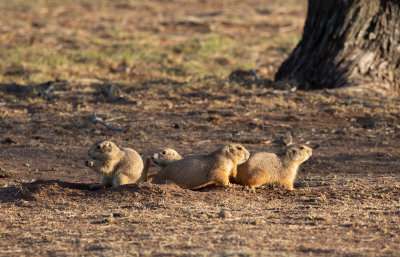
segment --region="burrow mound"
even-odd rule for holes
[[[89,184],[68,182],[57,180],[38,180],[30,183],[23,183],[8,190],[9,193],[14,193],[15,197],[27,200],[36,200],[36,201],[44,199],[64,197],[69,196],[74,197],[79,196],[93,198],[114,196],[130,196],[134,198],[139,198],[148,197],[155,198],[164,197],[189,196],[193,191],[183,189],[175,185],[157,185],[145,182],[142,182],[138,184],[132,184],[109,188],[105,188],[93,191],[89,190]]]
[[[294,196],[306,193],[304,190],[301,194],[298,190],[290,192],[283,189],[274,189],[270,187],[257,189],[257,194],[250,193],[246,191],[239,185],[235,185],[229,189],[221,187],[208,187],[197,190],[190,190],[181,188],[174,184],[159,185],[146,182],[141,182],[137,184],[132,184],[109,188],[105,188],[93,191],[89,190],[89,184],[68,182],[57,180],[38,180],[33,182],[20,184],[7,190],[9,197],[11,196],[16,200],[20,199],[28,201],[48,201],[52,199],[57,200],[71,198],[75,200],[81,199],[98,199],[123,200],[123,199],[140,201],[150,199],[182,198],[186,201],[197,200],[201,200],[205,201],[214,199],[217,200],[231,198],[251,198],[257,196],[263,196],[266,200],[271,199],[284,198],[290,196]]]
[[[159,185],[147,182],[143,182],[110,188],[105,188],[94,191],[89,190],[89,184],[68,182],[56,180],[39,180],[29,183],[23,183],[14,187],[4,188],[0,191],[1,201],[16,201],[20,200],[44,202],[55,201],[77,201],[81,200],[93,202],[110,201],[143,201],[169,199],[179,199],[184,202],[201,201],[220,201],[221,199],[238,200],[250,200],[253,198],[261,198],[265,201],[280,199],[297,199],[326,197],[337,199],[344,195],[355,197],[360,194],[365,194],[368,190],[370,195],[378,197],[382,194],[393,197],[400,195],[400,189],[387,187],[375,188],[371,191],[366,188],[357,190],[348,189],[338,190],[328,186],[310,187],[299,187],[293,191],[288,191],[278,188],[267,187],[258,189],[256,194],[244,191],[240,185],[235,185],[229,190],[222,187],[209,187],[198,190],[190,190],[181,188],[175,184]]]

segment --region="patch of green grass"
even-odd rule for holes
[[[252,41],[255,43],[252,43],[256,45],[258,44],[262,44],[266,43],[271,42],[271,38],[267,37],[258,37],[260,38],[256,38],[256,39]]]
[[[200,50],[200,54],[205,55],[207,55],[219,53],[227,51],[228,49],[232,47],[234,41],[231,38],[217,34],[212,34],[209,36],[204,40],[200,41],[200,46],[201,46]]]
[[[101,62],[101,60],[105,55],[105,53],[97,50],[86,50],[88,51],[77,52],[72,55],[73,62],[77,64],[81,63],[84,64],[95,64]]]
[[[204,77],[208,75],[211,75],[219,77],[227,77],[232,70],[240,68],[242,69],[255,68],[255,63],[247,61],[243,62],[244,52],[243,48],[245,48],[247,43],[236,40],[236,41],[229,37],[216,34],[210,34],[202,39],[191,39],[180,44],[175,45],[172,49],[172,54],[176,56],[179,55],[183,56],[182,67],[187,75],[190,75],[198,77]]]
[[[4,25],[0,39],[0,78],[3,82],[36,81],[42,82],[58,78],[101,77],[115,80],[125,83],[135,83],[139,80],[152,79],[171,79],[179,81],[208,77],[225,78],[235,69],[257,69],[260,64],[265,67],[269,56],[273,56],[273,65],[285,53],[282,48],[292,48],[300,39],[299,35],[291,32],[282,34],[277,31],[265,33],[244,32],[239,30],[245,26],[251,27],[262,21],[263,17],[249,17],[239,12],[224,14],[217,14],[215,21],[204,18],[205,22],[219,23],[218,29],[211,32],[199,32],[195,26],[185,28],[188,32],[182,33],[181,26],[164,26],[158,17],[149,16],[145,22],[141,23],[142,12],[165,11],[165,20],[174,21],[180,18],[170,10],[169,4],[162,4],[145,1],[125,0],[116,2],[108,0],[72,0],[68,1],[54,0],[5,0],[0,2],[0,23]],[[232,27],[225,31],[223,21],[227,19],[240,20],[238,34],[230,34]],[[7,76],[3,73],[13,64],[22,66],[24,70],[20,75]],[[236,26],[234,21],[230,26]],[[118,69],[122,67],[129,69]]]
[[[200,40],[198,39],[189,39],[183,43],[175,45],[172,49],[174,53],[179,54],[184,54],[187,56],[191,56],[195,55],[199,52],[202,47],[202,44]]]
[[[290,37],[284,36],[280,36],[274,37],[273,42],[274,40],[274,45],[277,45],[283,48],[287,48],[290,49],[296,45],[301,40],[302,36],[303,35],[297,35]]]

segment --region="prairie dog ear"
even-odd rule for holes
[[[289,148],[288,154],[290,157],[294,157],[297,153],[297,150],[293,148],[291,148],[290,150]]]
[[[112,149],[113,147],[111,142],[106,142],[104,146],[104,150],[107,151],[112,151]]]
[[[230,145],[226,145],[226,150],[230,152],[230,153],[234,153],[236,149],[235,148],[233,145],[229,144]]]
[[[232,153],[231,152],[230,147],[229,145],[224,145],[219,149],[223,150],[221,152],[228,154]]]

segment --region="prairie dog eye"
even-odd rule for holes
[[[166,153],[166,151],[163,151],[162,154],[165,155]]]
[[[96,148],[98,149],[101,149],[101,146],[99,145],[98,144]]]
[[[302,146],[300,146],[299,149],[302,150],[305,148]]]
[[[242,147],[238,146],[240,147],[237,147],[238,150],[242,150]]]

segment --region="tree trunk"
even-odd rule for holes
[[[384,93],[400,94],[400,0],[308,0],[308,11],[302,39],[288,58],[280,67],[275,77],[276,81],[284,79],[297,81],[301,89],[313,89],[347,87],[355,85],[359,87]]]

